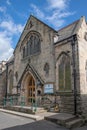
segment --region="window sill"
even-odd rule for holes
[[[70,93],[74,91],[72,90],[59,90],[56,92],[61,92],[61,93],[63,92],[68,93],[66,92]]]
[[[58,90],[60,91],[56,91],[56,94],[59,95],[73,95],[74,94],[72,90],[62,91]]]

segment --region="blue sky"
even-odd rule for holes
[[[0,61],[3,60],[7,60],[12,54],[15,47],[17,43],[21,33],[30,15],[31,14],[35,16],[50,26],[56,30],[57,30],[69,24],[78,19],[82,16],[84,15],[86,18],[87,20],[87,0],[0,0]]]

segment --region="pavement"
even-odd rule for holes
[[[16,127],[17,125],[17,127],[28,124],[35,122],[35,120],[27,118],[21,117],[22,116],[17,116],[12,114],[1,112],[0,113],[0,130],[12,128],[12,127]]]
[[[26,124],[19,126],[11,127],[7,129],[3,129],[6,130],[70,130],[65,128],[61,126],[60,126],[48,121],[42,120],[40,121],[35,122],[27,124]]]
[[[0,130],[35,130],[33,129],[38,130],[50,130],[48,129],[53,130],[70,130],[57,124],[53,123],[49,121],[43,120],[43,117],[49,115],[47,116],[51,116],[54,115],[54,117],[56,113],[41,113],[37,115],[26,114],[24,113],[11,111],[2,109],[0,109]],[[71,130],[87,130],[87,125],[84,126],[79,128],[75,128]],[[62,116],[61,118],[63,118]]]
[[[65,128],[54,123],[44,120],[37,121],[27,118],[14,115],[6,113],[0,112],[0,130],[50,130],[48,129],[53,130],[69,130]]]
[[[20,112],[13,111],[0,108],[0,112],[8,113],[11,114],[23,117],[32,119],[37,121],[40,120],[44,119],[45,116],[51,116],[56,115],[56,113],[48,112],[42,113],[38,113],[38,115],[28,114]]]

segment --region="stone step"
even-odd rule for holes
[[[65,126],[67,128],[73,128],[82,126],[84,124],[84,120],[81,118],[75,116],[75,115],[64,113],[61,113],[57,114],[53,116],[51,116],[45,117],[45,119],[55,123],[59,125]]]
[[[84,124],[84,120],[79,118],[76,118],[76,119],[69,121],[65,123],[66,128],[70,128],[68,129],[73,128],[80,127]]]
[[[45,115],[45,119],[51,121],[62,125],[66,122],[70,120],[72,120],[76,117],[74,115],[65,113],[57,113],[56,115],[52,116],[48,116],[46,117]]]
[[[30,108],[32,107],[28,107],[14,106],[8,106],[3,108],[5,109],[14,111],[27,113],[30,114],[34,114],[47,112],[48,111],[43,108],[34,107]]]
[[[42,110],[38,110],[37,109],[36,114],[40,113],[44,113],[48,111],[44,109]]]

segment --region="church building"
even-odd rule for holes
[[[7,98],[12,97],[13,99],[17,98],[17,105],[20,105],[22,99],[24,96],[24,100],[25,106],[30,106],[33,104],[31,103],[36,103],[39,108],[40,106],[50,108],[57,103],[59,112],[65,112],[77,114],[82,114],[87,113],[87,26],[86,22],[85,17],[81,17],[80,19],[65,27],[59,30],[56,30],[52,28],[35,17],[31,15],[28,20],[22,33],[17,44],[12,57],[7,61],[6,66],[6,90],[7,90],[5,94]]]

